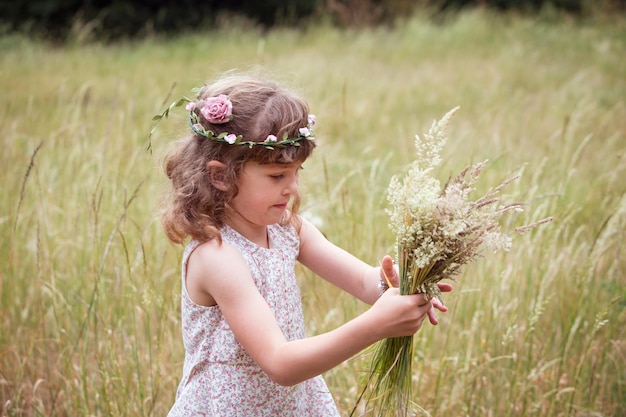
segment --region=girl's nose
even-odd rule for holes
[[[294,175],[290,180],[284,190],[283,193],[287,195],[291,195],[297,193],[299,185],[299,179],[297,175]]]

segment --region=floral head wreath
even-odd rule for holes
[[[243,145],[251,148],[254,146],[263,146],[268,149],[283,148],[289,145],[296,146],[300,146],[300,141],[305,140],[314,140],[313,130],[316,120],[315,115],[309,114],[308,117],[307,126],[299,128],[299,135],[291,139],[288,134],[284,133],[280,141],[276,135],[272,134],[268,135],[264,141],[245,141],[242,135],[236,135],[233,133],[223,132],[216,135],[213,131],[205,129],[201,122],[200,115],[210,123],[215,124],[222,124],[227,123],[233,119],[233,104],[227,95],[221,94],[215,97],[211,97],[195,101],[186,97],[183,97],[173,103],[162,113],[153,117],[153,120],[159,122],[163,117],[167,118],[171,110],[186,103],[186,109],[190,111],[189,118],[189,123],[191,128],[194,133],[210,140],[231,145]],[[156,128],[156,124],[150,133],[151,135]],[[198,92],[198,89],[194,89],[193,92]]]

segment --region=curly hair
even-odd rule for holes
[[[251,161],[263,164],[287,164],[308,159],[315,146],[315,142],[308,140],[301,141],[298,146],[269,149],[263,146],[241,146],[215,142],[195,133],[182,139],[175,148],[166,155],[164,162],[164,171],[172,183],[163,202],[161,213],[161,223],[168,238],[175,243],[182,243],[188,238],[202,242],[214,239],[222,240],[218,229],[224,225],[224,218],[229,204],[238,193],[236,183],[245,163]],[[298,137],[300,127],[307,126],[309,109],[305,100],[273,81],[248,75],[228,75],[202,88],[198,94],[198,100],[223,94],[227,95],[233,104],[233,117],[231,121],[221,124],[212,124],[202,117],[200,120],[204,128],[217,134],[225,132],[241,135],[247,141],[261,142],[271,134],[281,137],[286,134],[290,137]],[[229,186],[226,190],[221,190],[212,185],[206,165],[212,160],[219,161],[225,165],[223,182]],[[297,213],[301,197],[295,195],[283,223],[293,222],[297,224]]]

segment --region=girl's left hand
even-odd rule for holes
[[[382,282],[390,282],[394,288],[399,286],[399,279],[398,270],[394,264],[391,256],[385,255],[381,261],[380,278]],[[433,306],[428,313],[429,322],[434,325],[438,324],[438,320],[435,313],[435,309],[445,313],[448,309],[438,298],[434,298],[429,301]],[[438,286],[441,292],[448,292],[452,291],[452,285],[445,283],[437,283]]]

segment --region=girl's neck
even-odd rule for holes
[[[250,241],[259,246],[265,248],[269,248],[269,238],[267,230],[267,226],[253,224],[246,221],[233,221],[234,219],[230,218],[225,220],[225,224]]]

